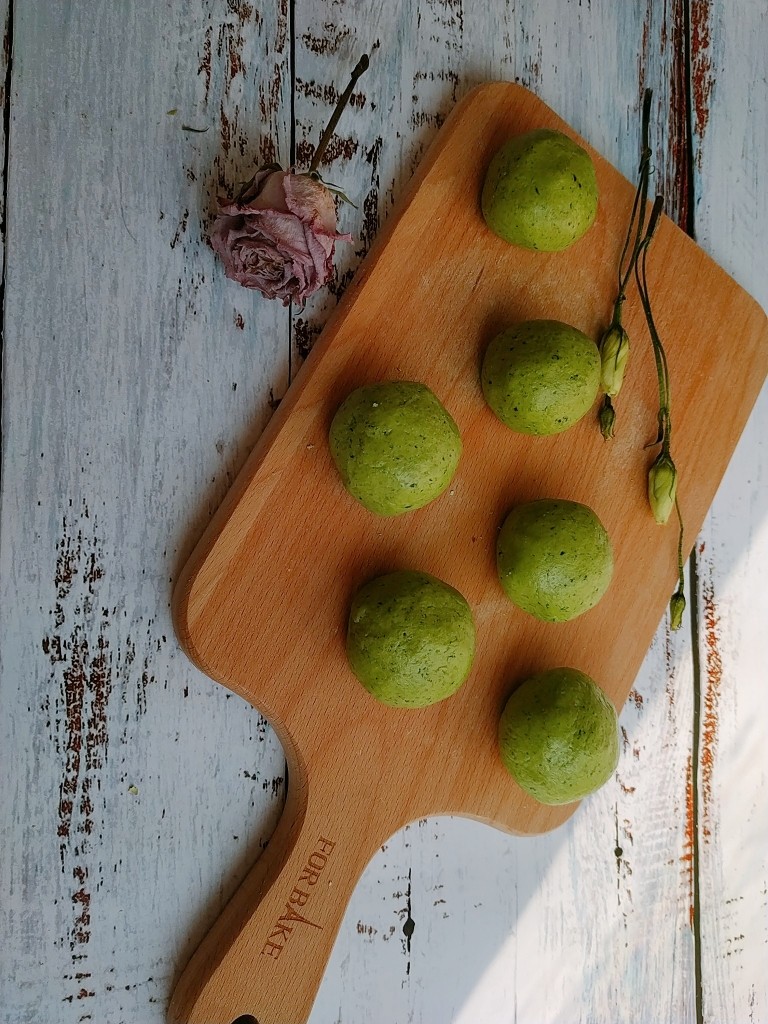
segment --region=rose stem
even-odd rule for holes
[[[308,173],[312,174],[316,173],[320,162],[342,113],[350,98],[357,81],[369,66],[369,56],[365,53],[360,59],[352,72],[350,80],[345,90],[339,98],[326,128],[320,140],[310,165]]]

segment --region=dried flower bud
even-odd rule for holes
[[[601,407],[599,415],[599,422],[602,435],[605,440],[611,439],[614,435],[614,429],[616,417],[615,411],[612,405],[608,402]]]
[[[670,615],[670,626],[671,630],[675,631],[679,630],[682,624],[683,615],[685,611],[686,605],[685,597],[682,591],[678,590],[672,596],[669,607]]]
[[[648,495],[650,506],[656,522],[662,525],[666,524],[674,508],[677,488],[677,472],[674,464],[668,453],[663,449],[649,470],[648,485]]]
[[[617,324],[609,328],[603,336],[600,344],[601,366],[601,387],[603,392],[611,397],[615,397],[620,391],[622,384],[630,349],[629,338],[624,328]]]

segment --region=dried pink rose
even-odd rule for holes
[[[210,237],[212,247],[224,263],[226,275],[246,287],[256,289],[269,298],[280,298],[286,307],[292,300],[303,304],[308,297],[332,277],[335,241],[352,241],[350,234],[341,234],[336,229],[336,210],[332,191],[319,179],[318,168],[341,115],[352,94],[356,82],[369,66],[369,56],[363,55],[353,70],[347,87],[339,97],[332,115],[315,151],[307,173],[285,172],[276,165],[260,170],[241,190],[232,202],[222,201]]]
[[[319,181],[308,175],[267,169],[258,172],[243,194],[235,202],[222,202],[211,235],[211,244],[224,263],[226,276],[246,287],[256,289],[269,298],[280,298],[286,307],[292,300],[303,304],[308,297],[332,277],[335,241],[352,241],[350,234],[337,233],[335,204],[332,193]]]

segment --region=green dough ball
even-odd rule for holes
[[[581,419],[594,403],[600,384],[600,357],[598,348],[594,341],[580,331],[562,322],[551,320],[531,320],[503,331],[492,340],[484,356],[481,375],[483,393],[490,407],[505,424],[516,432],[534,435],[549,435],[564,431]]]
[[[506,241],[529,249],[552,252],[566,249],[586,232],[595,219],[598,203],[598,191],[593,162],[586,151],[562,133],[547,129],[540,129],[511,139],[495,154],[488,168],[482,193],[482,211],[489,228]]]
[[[609,536],[595,513],[585,505],[565,500],[540,499],[514,508],[508,515],[501,529],[497,543],[497,565],[500,581],[507,595],[519,608],[544,621],[561,622],[574,618],[595,606],[609,586],[613,571],[613,555]]]
[[[396,381],[364,386],[351,393],[337,411],[330,429],[330,446],[332,455],[347,490],[369,510],[383,516],[392,516],[420,508],[441,494],[448,486],[456,470],[462,449],[459,431],[454,421],[430,389],[420,382]]]
[[[543,672],[528,679],[510,696],[499,722],[499,746],[503,763],[521,787],[541,803],[552,805],[564,804],[583,798],[601,787],[612,775],[618,762],[619,750],[617,715],[614,707],[597,684],[588,676],[572,668],[559,668]]]
[[[398,571],[375,579],[363,586],[355,595],[350,611],[347,639],[347,654],[352,671],[369,692],[382,703],[395,707],[413,708],[424,707],[445,699],[457,691],[469,674],[475,651],[475,626],[470,608],[463,596],[450,586],[426,573],[414,571]]]

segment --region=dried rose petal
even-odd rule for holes
[[[332,194],[323,184],[307,175],[265,170],[257,173],[239,202],[222,202],[211,235],[211,245],[224,263],[226,276],[246,287],[256,289],[269,298],[278,298],[287,306],[292,300],[301,303],[332,277],[335,244],[336,240],[351,241],[351,235],[338,233],[336,229],[336,210]]]

